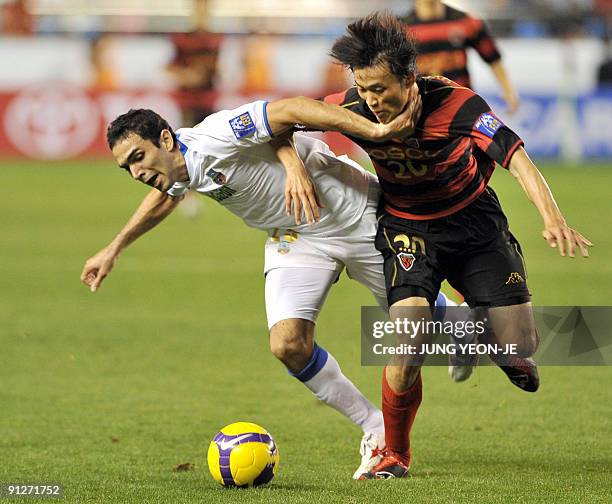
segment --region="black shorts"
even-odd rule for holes
[[[376,247],[384,256],[384,270],[388,301],[390,306],[400,300],[415,296],[427,298],[432,305],[444,279],[463,295],[469,306],[505,306],[528,302],[531,298],[526,282],[526,270],[519,243],[509,230],[507,221],[493,189],[487,186],[486,191],[477,199],[462,210],[446,217],[430,220],[412,220],[395,217],[380,207]]]

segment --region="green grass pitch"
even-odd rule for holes
[[[544,502],[609,502],[612,485],[611,368],[541,368],[542,388],[534,396],[519,391],[495,368],[478,369],[468,383],[451,384],[443,367],[424,370],[424,400],[413,431],[413,476],[408,480],[385,482],[355,482],[349,479],[358,462],[359,430],[334,411],[320,405],[268,352],[263,297],[263,232],[251,230],[212,201],[204,201],[203,215],[193,221],[175,214],[125,252],[112,275],[94,296],[78,280],[84,260],[109,241],[147,191],[108,162],[55,163],[2,163],[0,274],[0,482],[53,482],[65,485],[64,502],[271,503]],[[612,171],[603,166],[569,168],[549,165],[543,169],[569,222],[595,243],[590,260],[562,258],[542,241],[540,219],[510,175],[499,169],[493,181],[514,231],[524,247],[535,304],[611,304],[612,285],[610,192]],[[208,474],[205,458],[208,442],[221,426],[242,419],[262,424],[276,437],[281,457],[280,471],[270,486],[254,490],[230,490],[219,487]],[[347,375],[378,405],[380,401],[380,368],[359,366],[359,305],[372,303],[368,292],[344,276],[332,291],[318,324],[319,342],[337,357]],[[194,471],[174,472],[172,468],[188,461],[196,466]]]

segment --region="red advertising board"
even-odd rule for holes
[[[33,86],[14,92],[0,92],[0,157],[10,157],[23,156],[35,159],[66,159],[75,157],[108,155],[105,139],[106,126],[112,119],[131,108],[151,108],[167,119],[173,127],[180,127],[180,109],[171,93],[161,90],[123,90],[115,92],[99,92],[80,88],[64,84],[46,84]]]
[[[136,89],[107,92],[85,89],[61,83],[54,84],[49,82],[12,92],[0,92],[0,158],[24,157],[45,160],[59,160],[83,157],[109,156],[105,138],[107,125],[116,117],[132,108],[151,108],[166,118],[173,128],[182,127],[180,102],[185,104],[185,100],[168,91],[152,89]],[[220,97],[211,92],[192,97],[212,108],[213,103],[224,107],[232,108],[260,97],[233,95]],[[328,132],[324,138],[337,155],[347,153],[359,159],[361,150],[348,139],[338,134]]]

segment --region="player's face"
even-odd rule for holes
[[[112,152],[119,166],[129,172],[133,178],[163,192],[167,191],[177,181],[186,181],[188,178],[185,166],[180,162],[181,156],[177,152],[171,133],[164,129],[166,136],[163,131],[160,140],[160,147],[155,146],[150,140],[146,140],[135,134],[131,134],[117,142],[113,147]]]
[[[384,124],[393,120],[408,104],[410,88],[414,81],[414,77],[402,82],[390,71],[387,61],[383,63],[375,66],[366,67],[353,70],[354,78],[359,96],[366,101],[368,106],[376,116],[379,122]]]

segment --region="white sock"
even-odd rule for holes
[[[384,432],[384,426],[382,412],[371,403],[341,371],[337,360],[324,349],[315,344],[314,350],[309,362],[303,370],[294,376],[304,383],[314,394],[317,398],[338,411],[360,426],[364,432]]]

